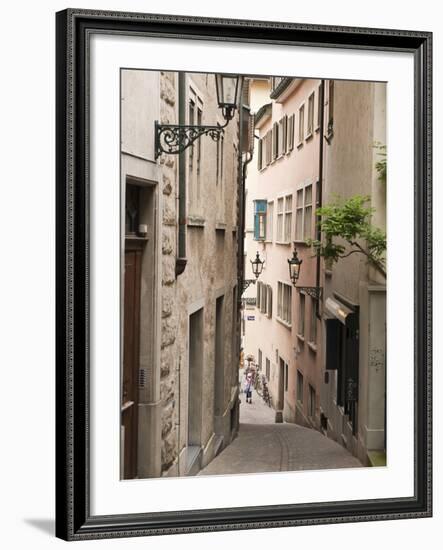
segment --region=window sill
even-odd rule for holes
[[[305,141],[307,142],[310,141],[313,137],[313,132],[311,132],[305,137]]]
[[[285,321],[277,316],[276,319],[277,321],[290,330],[292,329],[292,325],[289,323]]]
[[[328,144],[331,142],[334,135],[334,134],[333,130],[329,130],[324,136]]]
[[[311,246],[305,241],[307,240],[301,240],[295,239],[293,242],[298,245],[300,246],[301,245],[308,247]]]
[[[223,222],[219,221],[217,221],[215,225],[215,230],[218,231],[226,231],[227,224]]]
[[[305,342],[305,338],[304,335],[297,333],[296,335],[299,340],[304,343]]]
[[[275,241],[275,244],[281,245],[285,245],[287,246],[291,244],[291,242],[289,241]]]
[[[308,346],[312,352],[317,353],[317,345],[313,342],[307,342]]]
[[[320,126],[318,126],[315,128],[315,132],[318,133],[320,130]]]
[[[300,141],[297,145],[297,149],[301,149],[302,148],[304,144],[303,141]]]
[[[190,215],[188,218],[187,222],[187,226],[192,227],[204,228],[206,221],[204,218],[197,216],[193,215],[195,216]]]

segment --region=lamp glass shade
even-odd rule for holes
[[[298,280],[299,276],[300,268],[300,264],[298,263],[291,263],[290,261],[289,266],[289,272],[291,281],[294,282]]]
[[[252,268],[252,270],[256,278],[258,278],[262,272],[264,263],[265,262],[261,260],[259,256],[259,255],[258,251],[256,254],[256,258],[253,260],[251,260]]]
[[[300,267],[302,262],[303,261],[299,259],[297,255],[297,251],[294,249],[293,255],[291,259],[288,259],[289,275],[293,285],[295,285],[299,277],[300,273]]]
[[[216,84],[217,100],[220,108],[224,108],[229,107],[234,108],[237,106],[241,77],[237,75],[216,74]]]

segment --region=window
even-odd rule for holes
[[[201,168],[201,154],[202,140],[200,139],[198,140],[197,141],[197,165],[196,167],[197,177],[198,182],[200,178],[199,179]],[[197,109],[197,125],[202,125],[202,108],[199,106]],[[198,195],[199,193],[199,184],[198,186]]]
[[[277,317],[288,325],[290,326],[292,323],[292,288],[291,286],[281,282],[278,282],[278,293],[277,300],[278,298],[277,311]]]
[[[283,240],[283,229],[284,207],[284,198],[283,197],[279,198],[278,197],[277,208],[277,241],[282,242]]]
[[[263,357],[262,350],[260,349],[258,349],[258,366],[260,370],[262,369],[262,365]]]
[[[125,219],[125,235],[133,235],[137,232],[139,225],[140,203],[140,186],[127,183],[126,186]]]
[[[313,298],[311,298],[311,306],[310,327],[309,342],[315,344],[317,340],[317,321],[316,312],[317,304],[317,300]]]
[[[298,329],[297,334],[303,337],[305,333],[305,294],[301,292],[299,294],[299,308]]]
[[[334,105],[334,81],[330,80],[328,84],[328,115],[327,134],[328,136],[332,136],[333,132],[333,127]]]
[[[219,170],[220,177],[220,181],[223,185],[224,162],[224,138],[225,137],[221,136],[219,141],[220,143],[220,172]]]
[[[288,243],[291,241],[292,233],[292,195],[287,195],[286,197],[282,197],[278,198],[277,207],[277,241],[281,243]]]
[[[187,176],[188,182],[189,206],[190,214],[198,214],[199,212],[201,193],[201,175],[203,148],[203,140],[198,140],[188,148],[188,158],[187,156],[188,172]],[[187,116],[189,125],[203,125],[203,102],[191,85],[188,92],[188,107]],[[218,171],[218,164],[215,168],[216,172]]]
[[[267,200],[254,200],[254,240],[264,240],[266,237],[266,222]]]
[[[259,139],[258,143],[257,158],[257,164],[258,170],[261,170],[263,167],[263,139]]]
[[[194,117],[195,115],[195,102],[192,98],[189,102],[188,124],[190,125],[194,125],[195,123]],[[192,173],[194,168],[194,145],[192,145],[188,148],[189,152],[188,158],[189,164],[189,169],[190,177]]]
[[[314,110],[315,92],[314,92],[309,96],[308,103],[308,110],[307,131],[307,138],[311,136],[312,136],[314,128],[313,129],[314,123]]]
[[[285,210],[284,233],[284,242],[291,242],[292,230],[292,195],[285,196]]]
[[[294,136],[295,118],[295,114],[293,114],[289,117],[288,121],[287,126],[288,124],[287,133],[287,148],[288,152],[292,151],[294,147]]]
[[[284,389],[286,393],[288,390],[288,377],[289,379],[288,365],[286,362],[284,365],[284,374],[285,372],[284,379]]]
[[[298,138],[298,146],[302,145],[304,138],[304,112],[305,108],[304,104],[300,106],[299,111],[299,117]]]
[[[296,207],[295,239],[297,241],[305,241],[312,237],[312,220],[313,216],[312,193],[313,195],[312,187],[312,183],[304,188],[297,190]]]
[[[321,92],[321,85],[318,89],[317,94],[317,129],[319,129],[321,124],[322,105],[321,100],[321,95],[320,90]]]
[[[272,155],[272,160],[276,160],[278,158],[279,154],[279,126],[277,122],[276,121],[273,125],[272,134],[272,144],[273,148]]]
[[[273,224],[274,206],[274,202],[270,200],[267,205],[266,231],[266,240],[268,241],[272,241],[273,239]]]
[[[220,160],[220,140],[218,140],[215,142],[216,152],[216,184],[217,186],[219,182]]]
[[[267,312],[267,294],[268,286],[262,283],[260,286],[260,312],[266,314]]]
[[[308,387],[308,416],[312,418],[316,417],[315,416],[315,409],[316,393],[313,387],[309,384]]]
[[[267,292],[266,296],[267,298],[266,311],[268,318],[272,318],[272,287],[269,285],[267,285]]]
[[[261,302],[260,297],[261,299],[261,286],[262,284],[259,280],[256,285],[256,306],[259,310],[260,308]]]
[[[295,235],[295,239],[299,241],[303,240],[303,199],[304,191],[305,190],[301,189],[297,191],[296,208],[296,222]]]
[[[298,369],[297,372],[297,390],[296,388],[297,394],[297,400],[301,405],[303,402],[303,375]]]
[[[269,382],[270,379],[270,361],[267,357],[266,359],[266,368],[265,372],[266,378]]]
[[[288,118],[286,114],[283,118],[283,141],[282,154],[286,154],[288,150]]]
[[[272,130],[269,130],[266,135],[265,137],[265,141],[266,159],[266,165],[269,165],[272,161]]]
[[[287,132],[287,117],[286,115],[279,121],[278,125],[277,148],[277,157],[283,156],[286,152]]]
[[[312,185],[308,185],[305,189],[304,210],[304,241],[312,237]]]

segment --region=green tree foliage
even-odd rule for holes
[[[380,158],[380,160],[376,162],[375,167],[378,173],[378,178],[381,183],[385,185],[387,177],[387,151],[386,146],[379,142],[374,142],[374,148],[377,149],[377,153]]]
[[[338,197],[334,202],[317,209],[316,214],[319,218],[318,224],[323,236],[323,241],[310,240],[309,244],[328,261],[336,262],[353,254],[361,254],[366,256],[368,262],[376,268],[386,278],[385,260],[384,256],[386,249],[386,236],[385,232],[371,224],[371,218],[375,209],[369,206],[370,197],[357,195],[343,201]]]

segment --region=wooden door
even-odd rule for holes
[[[121,402],[121,422],[124,434],[124,479],[136,478],[137,472],[137,443],[138,421],[138,385],[140,314],[140,284],[141,250],[127,248],[125,250],[124,295],[124,338],[123,371]]]

